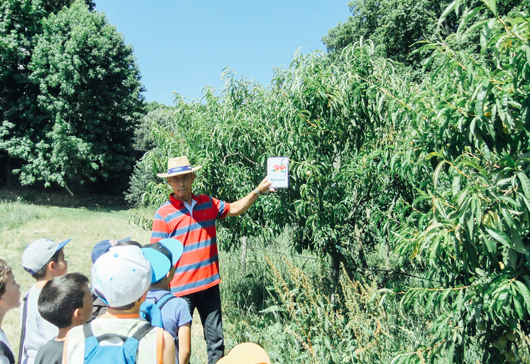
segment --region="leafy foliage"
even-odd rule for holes
[[[195,187],[231,202],[250,192],[262,177],[267,156],[290,156],[291,160],[290,189],[261,199],[248,213],[237,219],[227,219],[222,225],[233,239],[222,242],[227,246],[237,243],[240,236],[255,235],[266,238],[282,231],[285,225],[293,226],[292,241],[297,250],[307,248],[329,255],[342,262],[349,276],[361,281],[374,275],[387,303],[398,300],[405,315],[421,315],[425,308],[436,316],[432,323],[425,323],[426,340],[396,349],[394,362],[475,362],[479,355],[483,362],[528,362],[527,341],[530,329],[527,323],[530,313],[530,254],[529,108],[530,75],[529,18],[526,10],[505,17],[494,0],[472,3],[458,0],[446,7],[437,23],[442,24],[454,16],[455,32],[442,42],[426,43],[420,52],[429,56],[424,59],[425,75],[410,82],[412,76],[389,59],[377,57],[376,44],[362,40],[347,46],[332,60],[324,54],[298,55],[287,69],[276,69],[272,84],[267,88],[245,79],[236,80],[232,72],[226,71],[226,86],[218,96],[206,88],[203,103],[176,102],[174,119],[152,124],[155,146],[139,164],[154,172],[164,170],[167,156],[187,155],[204,167]],[[148,183],[142,201],[155,206],[167,199],[168,187],[162,183]],[[302,331],[321,323],[299,324],[302,350],[315,359]],[[463,44],[478,36],[480,54]],[[137,220],[149,225],[149,217],[135,216]],[[419,280],[394,279],[414,274]],[[315,305],[323,311],[335,308]],[[336,360],[355,362],[346,356]],[[352,351],[342,346],[342,354]],[[366,313],[376,308],[365,306]]]
[[[1,66],[3,78],[10,87],[6,88],[0,102],[2,121],[0,128],[0,147],[8,152],[11,157],[23,159],[25,163],[19,171],[21,182],[28,185],[41,180],[47,187],[53,182],[65,187],[69,181],[82,182],[99,178],[106,179],[109,175],[130,168],[134,127],[142,109],[140,76],[131,47],[124,44],[122,36],[108,23],[104,16],[88,10],[86,3],[79,1],[68,7],[71,2],[18,1],[10,0],[4,4],[6,20],[1,39],[2,49],[7,50]],[[26,33],[18,31],[21,27],[26,29]]]

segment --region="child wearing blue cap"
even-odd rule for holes
[[[182,254],[183,250],[183,246],[181,242],[176,239],[167,238],[153,244],[147,244],[142,249],[145,255],[150,262],[153,270],[153,276],[151,285],[146,298],[146,303],[150,303],[156,305],[160,310],[164,330],[168,331],[173,337],[175,341],[175,356],[177,364],[188,364],[191,356],[191,331],[190,329],[192,318],[186,301],[181,298],[174,296],[169,289],[169,285],[175,273],[175,266]]]

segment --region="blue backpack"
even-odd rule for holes
[[[172,299],[176,297],[168,291],[166,294],[158,299],[156,299],[154,303],[146,302],[142,303],[140,310],[140,317],[146,320],[151,323],[151,325],[158,327],[163,328],[163,324],[161,311],[165,304]]]
[[[95,337],[91,328],[90,322],[83,325],[83,330],[85,338],[85,344],[84,363],[89,363],[93,364],[102,363],[125,364],[135,364],[139,342],[143,337],[153,329],[152,325],[148,323],[141,324],[132,336],[128,337],[110,333]],[[100,342],[113,338],[118,338],[123,341],[123,345],[108,345],[100,346]]]

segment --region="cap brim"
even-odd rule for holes
[[[58,251],[64,247],[68,242],[70,242],[71,239],[68,239],[64,241],[58,245],[55,251],[57,252]]]
[[[169,259],[162,253],[155,249],[147,247],[141,249],[148,261],[150,262],[153,273],[151,283],[157,282],[164,278],[166,274],[170,271],[172,265]]]
[[[186,171],[171,173],[170,174],[166,173],[157,174],[157,176],[161,178],[165,178],[179,175],[191,173],[196,171],[203,167],[201,166],[192,166],[192,167],[191,171]]]
[[[159,241],[159,243],[163,245],[165,247],[171,252],[172,256],[172,264],[174,267],[181,257],[183,253],[183,244],[177,239],[171,238],[167,238]]]

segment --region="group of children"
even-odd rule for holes
[[[107,240],[97,243],[92,252],[91,286],[88,278],[80,273],[67,273],[68,266],[64,256],[64,247],[70,240],[59,243],[46,239],[38,239],[27,247],[22,256],[22,267],[37,280],[24,297],[21,309],[21,337],[18,359],[18,364],[105,363],[145,363],[188,364],[191,356],[191,316],[186,301],[170,293],[169,285],[175,273],[175,266],[183,252],[182,243],[175,239],[164,239],[157,243],[143,246],[129,239],[121,241]],[[7,311],[20,306],[20,285],[16,283],[12,270],[6,262],[0,259],[0,364],[15,364],[15,356],[4,332],[1,328],[2,321]],[[246,343],[237,346],[225,357],[218,362],[224,364],[238,363],[259,364],[270,364],[270,359],[263,349],[256,344]]]

